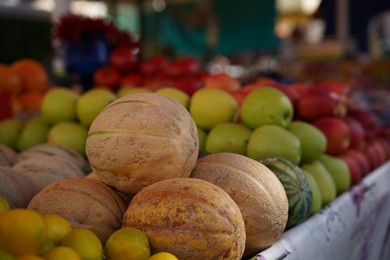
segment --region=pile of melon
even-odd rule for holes
[[[187,109],[175,100],[153,93],[141,93],[121,97],[106,106],[90,126],[85,148],[89,167],[85,167],[86,161],[70,149],[51,144],[43,144],[29,149],[19,154],[0,152],[8,163],[0,167],[0,195],[9,200],[11,207],[24,207],[35,210],[42,214],[57,214],[66,218],[73,227],[83,227],[93,231],[104,244],[109,236],[120,227],[134,227],[144,232],[149,238],[152,253],[164,251],[172,253],[180,259],[247,259],[276,242],[285,230],[289,220],[299,223],[308,217],[312,198],[306,180],[298,168],[286,168],[286,162],[278,161],[274,165],[283,166],[283,179],[263,163],[239,154],[229,153],[218,153],[199,156],[199,139],[196,125]],[[294,187],[289,193],[294,195],[294,209],[287,195],[285,187],[290,179]],[[301,210],[302,218],[291,220],[292,210]],[[53,170],[54,164],[59,168]]]

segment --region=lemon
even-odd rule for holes
[[[36,211],[25,209],[14,209],[0,214],[0,249],[13,255],[17,256],[29,254],[38,254],[46,242],[46,226],[42,216]]]
[[[72,229],[71,225],[69,223],[66,219],[59,215],[54,214],[50,214],[48,215],[44,215],[43,218],[46,224],[47,230],[47,239],[51,241],[56,245],[58,245],[65,235],[71,231]]]
[[[103,246],[100,240],[95,233],[87,229],[83,228],[76,228],[71,231],[65,235],[60,243],[61,246],[65,246],[71,248],[76,251],[82,260],[99,260],[103,259]]]
[[[145,233],[135,228],[129,227],[124,227],[114,232],[108,239],[105,245],[104,250],[105,255],[107,260],[123,260],[127,259],[138,260],[145,260],[149,259],[151,253],[148,239]]]
[[[161,252],[157,253],[151,256],[148,260],[178,260],[178,258],[174,255],[168,252]]]
[[[4,197],[0,196],[0,214],[2,213],[10,210],[10,207],[8,202]]]
[[[42,255],[43,259],[48,260],[81,260],[81,259],[77,252],[71,248],[63,246],[57,246],[47,251]]]
[[[20,256],[16,259],[19,260],[43,260],[45,259],[41,257],[36,255],[22,255],[24,256]]]

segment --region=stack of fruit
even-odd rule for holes
[[[182,259],[248,258],[276,242],[285,230],[300,224],[354,184],[358,184],[362,177],[390,158],[388,146],[389,142],[378,135],[379,126],[370,114],[350,101],[351,89],[339,83],[326,82],[316,85],[297,84],[285,86],[270,80],[257,82],[243,86],[235,79],[225,74],[216,74],[203,77],[203,86],[190,94],[174,86],[154,89],[149,88],[147,93],[119,94],[122,89],[96,87],[83,93],[77,93],[68,88],[54,87],[47,91],[43,99],[39,118],[17,123],[7,120],[0,122],[0,142],[8,145],[0,155],[8,156],[1,176],[10,185],[0,185],[1,193],[13,208],[26,208],[42,215],[58,215],[67,220],[73,229],[83,228],[92,231],[105,246],[118,240],[110,237],[123,228],[135,228],[147,236],[151,253],[168,252]],[[365,172],[358,175],[352,171],[359,161],[348,163],[351,154],[367,154],[373,143],[378,152],[373,158],[381,159],[368,164]],[[41,146],[60,146],[69,151],[51,157],[68,157],[67,163],[54,161],[48,154],[29,156],[31,150],[43,150]],[[62,169],[49,171],[45,178],[42,169],[36,166],[37,162],[43,166],[56,165]],[[0,214],[0,237],[10,237],[8,226],[2,227]],[[46,127],[34,128],[22,138],[30,122]],[[0,249],[12,254],[18,254],[0,243]],[[33,190],[19,189],[16,185],[32,186]],[[33,254],[44,256],[41,245]],[[127,91],[141,91],[134,87],[126,86]],[[147,260],[150,254],[139,258]],[[354,121],[354,128],[347,123]],[[90,168],[84,168],[87,160]],[[14,188],[10,191],[11,182]]]

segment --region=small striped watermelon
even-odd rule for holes
[[[282,184],[285,190],[286,194],[288,198],[289,207],[288,214],[288,221],[286,227],[286,229],[293,227],[303,222],[308,218],[309,218],[313,199],[311,190],[306,178],[299,167],[290,161],[283,158],[277,157],[266,157],[259,160],[259,161],[271,170],[278,177]]]

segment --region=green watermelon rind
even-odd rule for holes
[[[285,190],[288,200],[289,207],[288,212],[288,220],[286,225],[286,229],[291,228],[302,223],[310,217],[310,211],[312,203],[312,192],[306,178],[299,167],[288,160],[283,158],[277,157],[267,157],[259,160],[259,161],[271,170],[278,178],[282,184]]]

